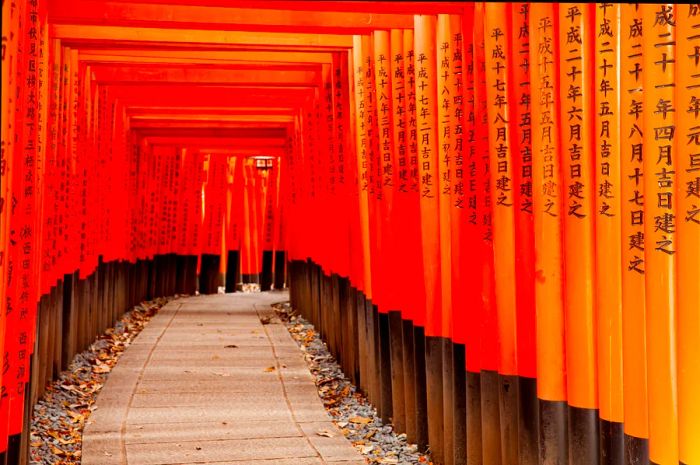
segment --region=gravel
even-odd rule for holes
[[[161,307],[174,298],[157,298],[140,304],[124,314],[114,327],[107,330],[93,342],[88,349],[76,355],[67,370],[61,373],[56,381],[52,382],[34,407],[33,411],[30,436],[30,465],[79,465],[81,461],[82,435],[85,423],[94,408],[94,403],[110,372],[124,351]]]
[[[418,452],[416,444],[408,444],[405,433],[397,434],[391,424],[384,424],[376,410],[359,390],[344,374],[311,323],[295,313],[288,302],[273,305],[277,314],[301,349],[312,373],[320,396],[326,409],[336,425],[370,464],[386,464],[427,465],[432,464],[429,455]]]

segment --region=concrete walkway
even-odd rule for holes
[[[159,312],[125,352],[111,374],[97,400],[97,408],[90,417],[83,436],[83,465],[238,464],[306,465],[313,464],[360,465],[366,462],[332,423],[319,398],[311,375],[296,343],[280,322],[263,325],[260,318],[274,316],[270,304],[288,299],[287,293],[271,293],[218,295],[193,297],[171,302]]]

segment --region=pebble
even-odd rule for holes
[[[167,298],[160,298],[139,304],[124,314],[114,327],[107,330],[92,343],[88,349],[76,355],[66,371],[62,372],[47,388],[45,392],[34,407],[33,411],[30,435],[30,465],[81,465],[82,434],[85,425],[94,407],[95,401],[110,372],[124,351],[161,307],[178,296]]]
[[[407,443],[406,433],[396,433],[391,424],[384,424],[376,410],[359,390],[345,375],[339,365],[332,356],[312,324],[294,312],[289,302],[273,305],[278,316],[300,347],[314,377],[321,398],[330,416],[338,427],[370,464],[432,465],[429,455],[420,453],[416,445]]]

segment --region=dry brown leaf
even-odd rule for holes
[[[272,366],[265,368],[264,372],[271,372],[275,371],[276,368],[273,366]]]
[[[373,421],[369,418],[358,416],[354,416],[356,417],[350,417],[349,422],[357,424],[367,424]]]
[[[103,364],[99,364],[95,366],[94,366],[92,370],[95,373],[103,374],[108,372],[111,371],[111,367],[109,365]]]
[[[332,432],[326,429],[321,429],[323,430],[319,430],[315,433],[319,436],[326,437],[330,438],[335,437],[335,434]]]
[[[85,419],[84,415],[80,414],[70,411],[68,411],[67,414],[72,418],[74,422],[81,423],[82,423],[86,420]]]
[[[51,445],[50,449],[53,454],[58,455],[66,455],[66,452],[59,448],[55,446]]]

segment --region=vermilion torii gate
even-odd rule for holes
[[[698,5],[568,4],[440,2],[235,2],[219,0],[8,0],[3,2],[2,133],[0,236],[0,333],[3,350],[0,447],[8,464],[26,460],[28,412],[50,379],[130,305],[152,296],[215,291],[223,272],[229,292],[241,281],[258,281],[281,288],[287,267],[293,305],[317,326],[347,373],[378,408],[382,416],[443,464],[700,464],[700,162],[700,34]]]

